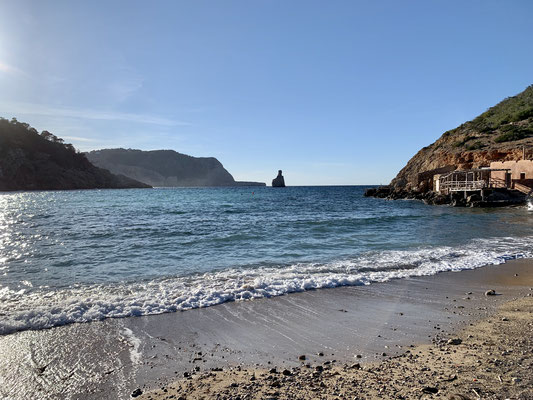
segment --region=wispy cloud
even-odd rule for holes
[[[63,136],[62,138],[64,139],[76,141],[81,142],[95,142],[96,140],[88,138],[75,136]]]
[[[53,117],[61,117],[92,120],[119,121],[165,126],[190,126],[191,124],[187,122],[175,120],[153,115],[143,114],[125,113],[121,112],[74,108],[66,107],[54,107],[31,103],[0,103],[0,111],[3,113],[9,113],[15,115],[35,115]]]
[[[24,71],[23,70],[12,65],[10,65],[4,62],[0,61],[0,72],[3,73],[20,75],[24,76],[28,76],[28,74]]]

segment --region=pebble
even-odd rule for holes
[[[491,290],[487,290],[485,293],[485,296],[492,296],[496,295],[496,291],[493,289],[489,289]]]
[[[449,345],[458,345],[462,343],[462,340],[458,338],[452,338],[454,339],[449,339],[446,343]]]
[[[135,389],[132,393],[131,396],[133,398],[140,396],[143,392],[142,391],[140,388]]]

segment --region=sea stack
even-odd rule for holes
[[[284,178],[282,174],[282,170],[279,170],[278,172],[278,176],[272,180],[272,187],[285,187],[285,183]]]

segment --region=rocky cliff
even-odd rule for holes
[[[236,182],[233,177],[216,158],[205,158],[193,157],[170,150],[164,150],[146,151],[126,149],[104,149],[87,153],[87,158],[96,165],[117,174],[121,174],[157,187],[192,187],[215,186],[265,186],[265,183],[253,182]]]
[[[39,132],[25,123],[18,122],[15,118],[9,121],[0,117],[0,191],[25,190],[52,190],[75,189],[114,188],[145,188],[150,186],[123,176],[116,176],[106,170],[98,168],[91,164],[83,154],[77,152],[72,145],[66,144],[59,138],[47,131]]]
[[[533,85],[517,95],[506,99],[477,117],[473,120],[465,123],[454,129],[446,132],[434,143],[420,150],[406,165],[391,182],[391,188],[396,191],[426,191],[431,189],[428,177],[432,175],[432,171],[440,171],[475,168],[489,165],[493,161],[517,160],[522,159],[524,147],[531,158],[533,147]]]

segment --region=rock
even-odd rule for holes
[[[437,388],[428,386],[422,388],[421,391],[426,394],[434,394],[438,393],[439,390]]]
[[[366,189],[364,196],[366,197],[370,197],[385,198],[391,195],[391,188],[387,186],[381,186],[377,188],[370,188]]]
[[[479,194],[474,194],[469,196],[468,195],[467,200],[466,198],[467,203],[471,203],[483,200]]]
[[[322,372],[324,370],[323,366],[319,365],[315,367],[315,371],[320,372]]]
[[[292,372],[287,369],[284,369],[282,372],[283,375],[286,376],[291,376],[292,374]]]
[[[458,338],[452,338],[454,339],[449,339],[447,342],[448,345],[458,345],[462,343],[462,340]]]
[[[277,372],[276,368],[272,368],[268,371],[272,374],[276,374]]]
[[[304,361],[306,360],[306,356],[304,355],[300,355],[299,358],[299,360]]]
[[[354,369],[361,369],[361,365],[358,363],[354,363],[356,364],[352,364],[351,368]]]
[[[285,184],[284,178],[282,174],[282,170],[279,170],[278,173],[277,177],[273,179],[272,183],[272,187],[283,187],[287,186]]]
[[[140,388],[135,389],[132,393],[131,396],[133,398],[140,396],[143,392],[142,391]]]
[[[505,317],[504,317],[500,320],[505,321],[509,321],[509,319]]]
[[[505,192],[495,191],[494,192],[490,194],[487,198],[487,201],[509,201],[511,198],[509,194]]]
[[[485,296],[492,296],[496,295],[496,291],[493,289],[489,289],[491,290],[487,290],[485,293]]]

